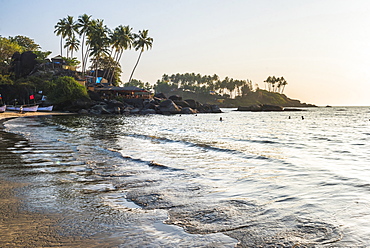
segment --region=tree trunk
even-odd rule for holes
[[[143,48],[140,53],[137,61],[130,76],[128,83],[130,83],[135,70],[138,64],[140,59],[143,52]]]
[[[83,36],[82,47],[81,45],[82,54],[81,52],[82,58],[81,56],[82,66],[82,76],[84,79],[85,74],[84,67],[85,67],[84,56],[84,51],[83,47],[84,49],[84,45],[85,33]]]
[[[63,48],[62,35],[61,37],[60,45],[61,47],[61,54],[60,54],[62,58],[64,56],[62,54]]]

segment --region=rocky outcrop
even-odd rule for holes
[[[302,109],[290,108],[284,108],[280,106],[275,105],[257,104],[256,105],[252,105],[245,107],[243,107],[239,106],[237,110],[238,111],[246,111],[259,112],[263,112],[280,111],[303,111]]]
[[[202,104],[191,99],[185,100],[178,96],[171,96],[168,98],[162,94],[156,94],[153,99],[148,99],[133,103],[134,102],[128,100],[123,102],[114,100],[94,101],[87,102],[81,101],[74,103],[71,107],[71,111],[83,114],[94,114],[98,115],[105,114],[122,114],[126,115],[135,114],[141,114],[145,115],[150,114],[161,114],[165,115],[180,114],[214,113],[220,113],[222,112],[217,105]]]
[[[257,105],[253,105],[246,107],[238,107],[238,111],[271,111],[284,111],[284,108],[280,106],[274,105],[256,104]]]
[[[163,101],[158,105],[158,109],[161,114],[177,114],[181,112],[181,110],[172,100],[168,99]]]

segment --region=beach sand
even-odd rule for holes
[[[42,214],[25,211],[22,207],[22,200],[17,197],[16,192],[26,190],[26,185],[9,181],[0,173],[0,247],[117,247],[119,243],[118,240],[109,240],[105,237],[92,237],[86,238],[75,236],[63,236],[58,233],[58,220],[69,218],[68,216],[59,216],[55,214]],[[0,113],[0,128],[3,121],[7,118],[46,115],[63,115],[71,113],[55,112],[28,112],[24,114],[20,114],[15,112],[8,112]]]

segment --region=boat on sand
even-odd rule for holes
[[[41,106],[43,107],[39,106],[37,110],[37,111],[50,112],[53,110],[53,105],[49,105],[51,106]]]
[[[20,111],[21,109],[21,107],[23,108],[22,111],[25,112],[36,112],[38,109],[39,105],[33,105],[33,106],[7,106],[6,108],[7,110]]]

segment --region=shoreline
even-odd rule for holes
[[[6,111],[2,113],[0,113],[0,120],[11,118],[24,117],[35,116],[52,115],[72,115],[77,113],[58,112],[28,112],[20,113],[12,111]]]
[[[17,196],[18,192],[25,192],[27,189],[27,183],[10,181],[6,178],[6,174],[0,171],[0,247],[104,247],[108,244],[114,247],[119,244],[116,239],[104,241],[104,237],[83,237],[76,235],[71,235],[65,236],[60,234],[60,228],[58,224],[61,219],[71,218],[68,216],[61,216],[56,214],[40,213],[30,212],[22,208],[22,199]],[[52,115],[69,115],[75,113],[53,112],[27,112],[23,114],[15,112],[7,111],[0,114],[0,136],[5,141],[0,149],[7,149],[7,138],[4,129],[4,122],[13,118]]]

